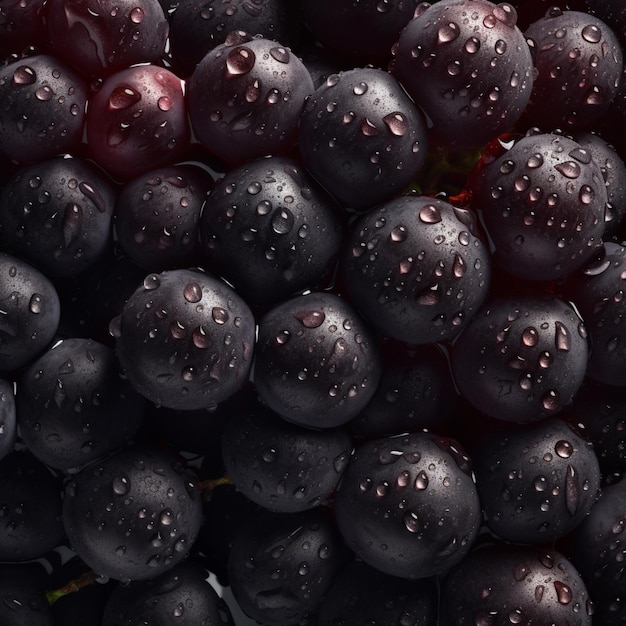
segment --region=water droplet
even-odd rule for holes
[[[570,458],[574,452],[574,448],[572,444],[568,441],[564,440],[559,440],[555,445],[555,450],[558,456],[562,458]]]
[[[44,85],[35,91],[35,96],[38,100],[43,101],[47,101],[51,99],[54,95],[53,91],[48,85]]]
[[[426,205],[420,209],[419,214],[419,218],[422,222],[430,224],[439,223],[442,219],[441,214],[439,210],[436,206],[432,205]]]
[[[422,491],[427,489],[429,482],[428,476],[424,470],[421,470],[417,475],[414,484],[415,489],[418,491]]]
[[[404,516],[403,520],[406,528],[409,532],[414,533],[420,532],[421,525],[417,516],[414,512],[407,512]]]
[[[127,86],[119,86],[114,88],[109,97],[108,104],[111,109],[118,110],[129,108],[141,100],[142,96],[138,91]]]
[[[218,325],[222,325],[228,322],[229,318],[229,314],[228,314],[227,310],[221,307],[213,307],[211,313],[213,321]]]
[[[595,24],[589,24],[582,29],[581,34],[584,40],[590,43],[600,43],[602,36],[602,32],[600,28]]]
[[[39,293],[34,293],[31,297],[29,301],[29,310],[34,314],[39,314],[42,310],[43,298]]]
[[[542,404],[545,410],[550,411],[557,411],[561,406],[557,392],[553,390],[551,390],[543,396],[542,400]]]
[[[288,208],[277,208],[273,213],[271,219],[271,224],[272,228],[276,234],[284,235],[289,233],[293,228],[295,220],[293,213]]]
[[[568,161],[555,165],[555,169],[568,179],[575,179],[579,177],[581,173],[581,169],[579,164],[575,161]]]
[[[460,32],[459,26],[454,22],[450,22],[442,27],[438,30],[438,43],[442,44],[452,42],[459,36]]]
[[[277,61],[281,63],[285,64],[289,63],[290,59],[290,55],[288,49],[281,46],[272,47],[269,52],[272,57]]]
[[[521,337],[522,343],[526,346],[530,347],[534,347],[538,342],[539,338],[538,331],[533,327],[526,327],[522,333]]]
[[[115,494],[120,496],[128,494],[130,490],[130,482],[127,475],[122,474],[113,478],[112,483],[112,489]]]
[[[555,343],[557,350],[562,351],[570,351],[571,347],[571,338],[568,328],[562,323],[556,320],[555,325]]]
[[[226,60],[226,67],[229,73],[233,75],[241,75],[250,72],[254,66],[256,58],[254,52],[249,48],[245,46],[239,46],[230,51]]]
[[[363,95],[368,91],[368,87],[367,83],[363,82],[358,82],[353,88],[353,93],[356,95]]]
[[[325,318],[325,314],[323,311],[309,310],[301,311],[294,313],[294,317],[306,328],[317,328],[324,322]]]
[[[29,85],[34,83],[36,79],[36,74],[34,70],[30,67],[25,65],[20,65],[14,71],[12,79],[15,84],[22,85]]]
[[[572,600],[573,595],[570,587],[563,583],[559,581],[555,581],[554,584],[558,602],[562,605],[568,605]]]
[[[361,121],[360,128],[361,131],[364,136],[374,136],[378,134],[378,130],[373,122],[367,118],[363,118]]]
[[[196,282],[189,282],[183,289],[183,296],[186,301],[191,303],[195,303],[199,302],[202,298],[202,289],[200,285]]]
[[[394,112],[387,115],[383,117],[383,121],[387,126],[391,133],[396,136],[402,136],[406,133],[408,126],[406,118],[403,114],[398,112]]]

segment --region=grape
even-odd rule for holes
[[[523,1],[309,0],[5,0],[0,2],[0,467],[0,623],[23,626],[122,623],[312,626],[377,621],[417,626],[623,623],[623,485],[625,437],[622,325],[625,179],[623,11],[614,0]]]
[[[5,249],[24,258],[54,278],[65,278],[74,277],[90,269],[101,257],[110,242],[110,233],[115,197],[115,191],[109,178],[91,162],[82,158],[55,158],[21,167],[7,183],[0,196],[0,233]]]
[[[451,570],[443,580],[440,599],[440,626],[451,626],[465,623],[480,626],[492,624],[519,623],[569,624],[579,626],[589,626],[592,622],[593,605],[590,600],[585,584],[571,562],[559,552],[550,549],[513,544],[496,543],[477,548],[466,559]]]
[[[354,209],[363,210],[391,197],[411,181],[424,162],[426,151],[426,123],[421,113],[390,74],[373,68],[358,68],[330,75],[324,84],[317,88],[307,101],[299,126],[299,151],[306,166],[324,187],[343,204]]]
[[[58,329],[61,306],[57,290],[49,278],[31,265],[19,258],[6,253],[0,253],[0,305],[2,312],[0,331],[0,371],[13,372],[26,365],[43,351],[53,339]]]
[[[236,31],[221,44],[209,51],[197,65],[187,84],[189,115],[194,134],[208,151],[228,165],[241,164],[264,155],[285,153],[295,146],[298,122],[306,99],[313,91],[312,79],[302,61],[287,47],[280,42]]]
[[[153,402],[170,408],[195,409],[212,407],[231,396],[244,385],[252,364],[255,324],[249,307],[226,283],[197,270],[176,269],[156,274],[148,274],[123,307],[122,313],[113,321],[113,332],[116,337],[116,349],[123,368],[131,383],[140,393]]]
[[[335,509],[339,528],[348,546],[367,563],[389,575],[411,579],[432,577],[448,570],[468,553],[478,533],[481,520],[480,504],[476,486],[471,475],[471,463],[457,442],[428,433],[418,432],[370,440],[356,447],[335,497]]]
[[[51,0],[45,3],[45,14],[48,39],[56,55],[73,65],[83,74],[100,78],[137,63],[158,62],[164,54],[169,25],[158,0]]]
[[[472,186],[472,207],[481,214],[490,238],[495,248],[494,261],[507,271],[522,278],[534,280],[549,280],[563,278],[580,267],[593,256],[601,245],[605,227],[607,196],[602,174],[591,153],[576,142],[566,137],[551,133],[531,134],[517,141],[498,158],[487,164],[479,174]]]
[[[344,425],[361,410],[371,398],[380,379],[381,369],[377,347],[372,333],[348,303],[334,294],[326,292],[315,292],[292,298],[273,307],[260,320],[255,352],[254,383],[262,402],[285,419],[311,428],[329,428]]]
[[[209,192],[213,185],[213,179],[204,169],[188,164],[166,166],[149,171],[127,182],[118,193],[115,206],[114,224],[119,245],[132,261],[148,272],[157,272],[178,267],[191,266],[197,259],[198,224]]]
[[[58,342],[33,362],[20,377],[16,401],[21,435],[31,451],[41,460],[51,467],[65,470],[81,467],[130,443],[143,418],[145,401],[128,382],[121,377],[119,363],[112,349],[90,339],[70,338]]]
[[[443,200],[426,197],[405,196],[382,203],[352,223],[339,270],[346,296],[373,327],[385,336],[416,345],[450,341],[467,325],[486,297],[489,288],[491,259],[474,214],[464,209],[457,208]]]
[[[537,74],[533,84],[532,94],[525,113],[534,124],[548,129],[561,128],[584,128],[601,116],[616,95],[623,68],[623,57],[620,44],[612,30],[601,20],[579,11],[563,11],[557,7],[529,26],[524,33],[534,42]]]
[[[462,395],[473,405],[487,415],[506,422],[523,423],[535,422],[556,414],[571,401],[581,385],[585,375],[589,352],[587,332],[579,315],[573,307],[560,299],[545,295],[540,297],[495,297],[488,299],[452,347],[450,358],[454,379]]]
[[[322,285],[339,252],[344,228],[343,219],[333,200],[295,159],[271,155],[228,170],[206,200],[199,223],[200,255],[208,267],[228,280],[249,304],[267,307],[308,288]]]
[[[21,61],[17,61],[0,68],[0,129],[2,136],[0,151],[12,159],[23,162],[33,162],[52,157],[63,152],[71,152],[81,141],[83,130],[88,91],[87,79],[61,59],[45,54],[37,54]]]
[[[432,124],[430,134],[434,144],[456,151],[477,147],[496,137],[515,123],[524,111],[530,98],[534,77],[533,62],[528,44],[516,24],[518,12],[507,2],[496,4],[488,1],[442,0],[433,4],[420,3],[413,18],[402,31],[394,48],[394,56],[391,71],[415,101],[425,112]]]
[[[120,580],[146,580],[167,571],[182,561],[196,538],[201,524],[201,503],[193,473],[181,466],[175,456],[152,446],[129,446],[100,461],[85,467],[66,484],[63,502],[63,524],[72,548],[97,574]]]
[[[190,139],[190,130],[186,114],[182,80],[165,68],[150,64],[132,66],[109,75],[89,101],[89,109],[86,122],[86,134],[90,156],[115,178],[127,180],[163,165],[170,164],[184,154]]]
[[[62,495],[62,483],[58,476],[53,475],[46,466],[28,450],[16,451],[9,452],[0,462],[0,515],[2,519],[2,526],[0,532],[0,560],[8,562],[17,562],[33,560],[43,556],[47,551],[55,548],[63,540],[64,530],[61,521]]]

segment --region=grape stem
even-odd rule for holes
[[[78,578],[70,581],[66,585],[54,590],[47,590],[45,594],[49,604],[51,605],[64,596],[77,591],[83,588],[91,585],[95,583],[97,578],[95,573],[93,571],[89,571]]]

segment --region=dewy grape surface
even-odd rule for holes
[[[0,626],[624,626],[626,622],[626,138],[626,8],[621,0],[432,0],[0,0]]]

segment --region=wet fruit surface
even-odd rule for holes
[[[348,626],[365,623],[401,626],[624,625],[624,474],[626,470],[625,286],[626,214],[626,83],[623,79],[626,12],[618,0],[510,0],[359,0],[3,0],[0,5],[0,622],[4,626]]]

